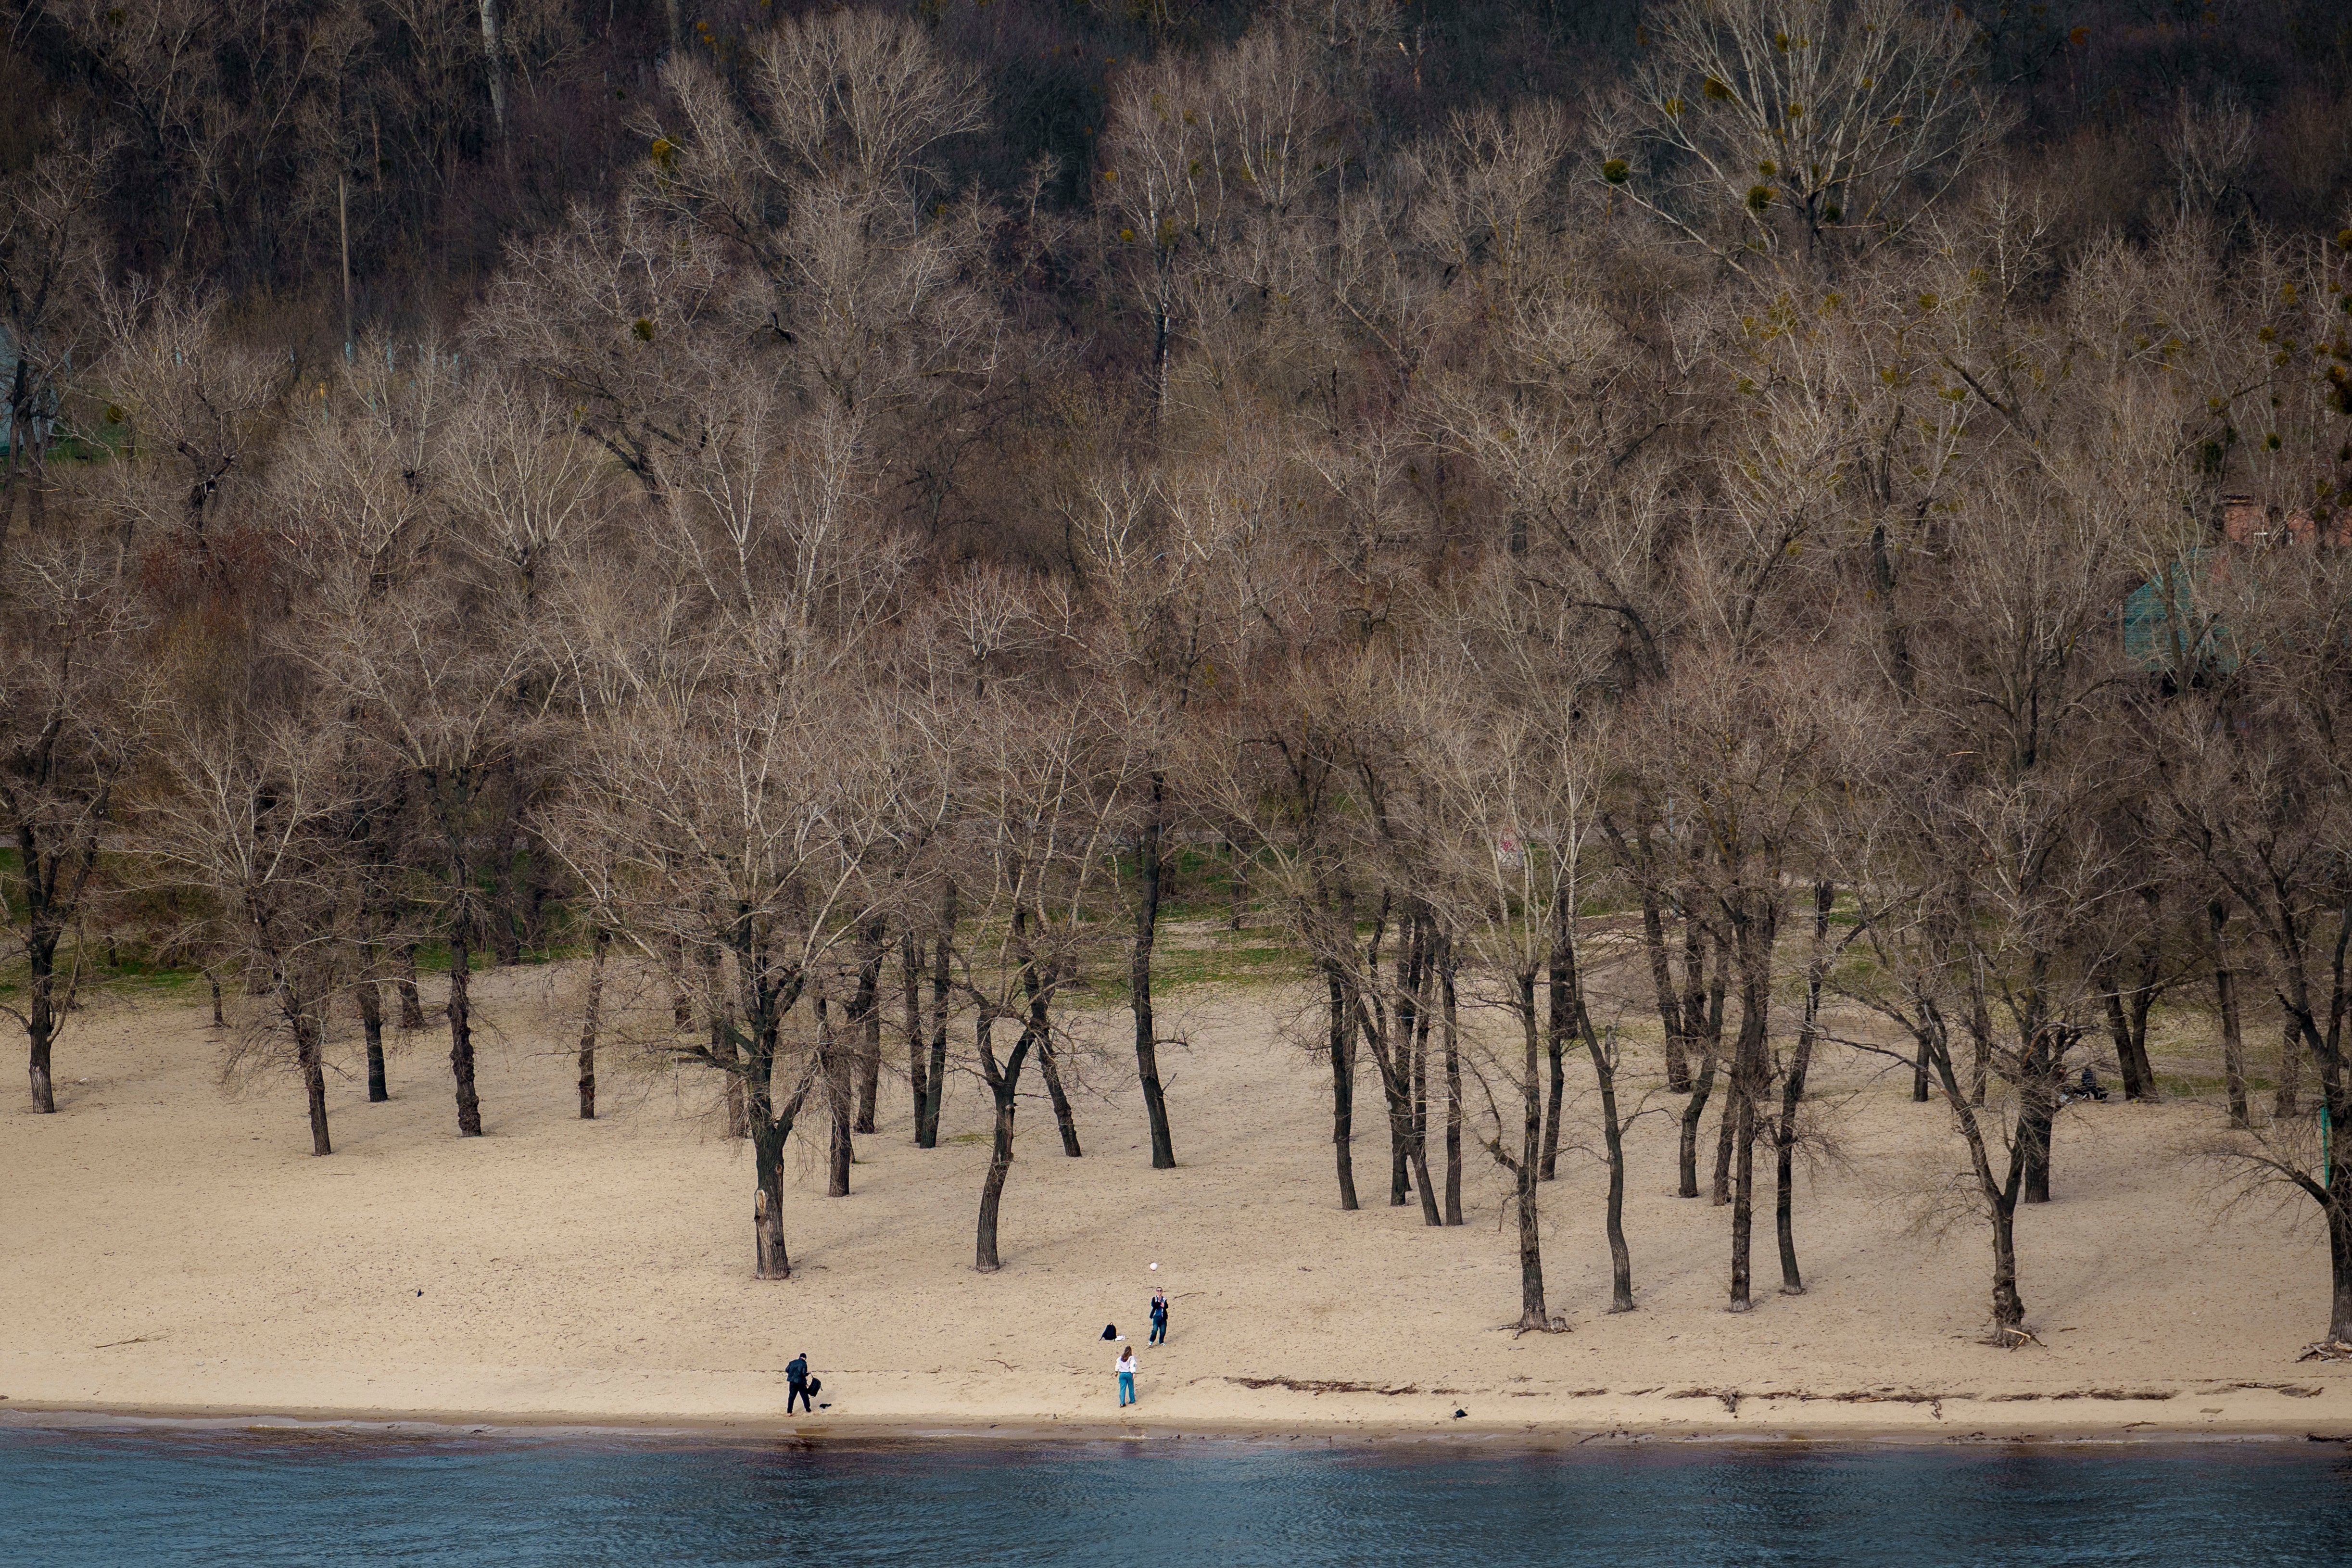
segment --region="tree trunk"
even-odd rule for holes
[[[1922,1044],[1915,1060],[1910,1099],[1916,1103],[1926,1103],[1929,1098],[1930,1064],[1927,1056],[1926,1047]]]
[[[1520,1082],[1522,1107],[1521,1148],[1517,1161],[1506,1163],[1514,1176],[1519,1255],[1522,1277],[1522,1314],[1517,1326],[1521,1332],[1549,1330],[1540,1251],[1539,1203],[1542,1113],[1541,1058],[1532,975],[1522,975],[1517,984],[1523,1040],[1523,1060]]]
[[[828,1156],[828,1197],[849,1196],[854,1152],[852,1132],[851,1066],[848,1053],[841,1049],[831,1030],[827,998],[820,993],[815,1003],[820,1062],[819,1074],[824,1083],[831,1131]]]
[[[1517,1235],[1522,1279],[1522,1315],[1518,1327],[1523,1331],[1541,1331],[1549,1329],[1540,1249],[1538,1200],[1539,1179],[1535,1166],[1529,1163],[1517,1173]],[[1530,1136],[1530,1153],[1539,1149],[1539,1131]],[[1539,1126],[1539,1111],[1531,1116]],[[1530,1100],[1539,1100],[1539,1094],[1530,1093]]]
[[[984,1178],[976,1237],[975,1269],[991,1273],[1001,1268],[998,1243],[1001,1201],[1013,1155],[1014,1122],[1018,1080],[1028,1053],[1038,1041],[1034,1030],[1026,1027],[1006,1062],[1000,1068],[992,1046],[993,1017],[984,1005],[975,1022],[976,1055],[995,1104],[992,1159]],[[1016,941],[1020,940],[1023,914],[1017,908],[1014,917]]]
[[[601,1001],[612,933],[600,923],[594,930],[577,1060],[579,1118],[589,1121],[596,1118],[595,1054],[601,1020]],[[761,1277],[767,1278],[763,1264]],[[781,1238],[777,1244],[781,1257]]]
[[[1717,1053],[1711,1042],[1702,1042],[1701,1062],[1681,1118],[1678,1162],[1678,1197],[1690,1198],[1699,1197],[1696,1155],[1698,1131],[1717,1069]]]
[[[2045,1204],[2051,1201],[2051,1178],[2049,1151],[2055,1115],[2050,1111],[2029,1107],[2021,1110],[2016,1134],[2026,1152],[2026,1172],[2021,1200],[2027,1204]]]
[[[2329,1338],[2336,1342],[2352,1343],[2352,1192],[2347,1192],[2345,1180],[2339,1173],[2328,1218],[2331,1257],[2332,1291]]]
[[[1733,1207],[1733,1227],[1729,1310],[1736,1312],[1749,1311],[1752,1261],[1753,1156],[1756,1125],[1756,1100],[1735,1082],[1732,1102],[1737,1108],[1737,1170]]]
[[[2141,1075],[2133,1047],[2131,1029],[2113,963],[2105,963],[2094,973],[2094,981],[2105,993],[2103,1000],[2112,1044],[2116,1051],[2126,1099],[2132,1101],[2152,1098]]]
[[[900,944],[903,1028],[908,1042],[911,1112],[917,1147],[931,1148],[936,1141],[925,1138],[925,1114],[929,1100],[920,996],[923,960],[922,945],[911,931],[902,932]]]
[[[782,1016],[799,992],[784,996],[767,982],[756,936],[742,929],[730,939],[737,963],[745,1023],[745,1072],[755,1171],[754,1224],[756,1272],[763,1279],[785,1279],[793,1274],[782,1227],[783,1152],[812,1086],[823,1069],[822,1057],[809,1064],[791,1096],[780,1105],[776,1102],[774,1075]]]
[[[845,1058],[837,1050],[833,1055],[827,1069],[828,1099],[832,1101],[831,1135],[828,1154],[828,1196],[842,1197],[851,1194],[851,1171],[855,1162],[848,1068]]]
[[[1151,778],[1151,812],[1141,835],[1139,874],[1140,886],[1129,974],[1136,1056],[1151,1144],[1151,1169],[1161,1170],[1175,1168],[1172,1140],[1156,1054],[1156,1029],[1153,1014],[1152,964],[1162,889],[1162,826],[1159,817],[1164,803],[1165,777],[1156,772]],[[1066,1131],[1066,1142],[1074,1141]]]
[[[2125,1039],[2131,1052],[2131,1064],[2124,1072],[2126,1100],[2153,1102],[2161,1096],[2147,1047],[2147,1017],[2162,980],[2162,883],[2153,883],[2142,889],[2141,896],[2147,909],[2147,933],[2141,945],[2137,979],[2131,994]]]
[[[2007,1183],[1998,1182],[1991,1170],[1988,1148],[1972,1104],[1964,1100],[1951,1064],[1948,1039],[1938,1014],[1931,1003],[1922,1005],[1922,1026],[1931,1043],[1932,1058],[1968,1147],[1990,1226],[1993,1254],[1991,1300],[1996,1339],[2016,1334],[2021,1328],[2024,1311],[2019,1289],[2013,1229],[2016,1195],[2023,1175],[2023,1146],[2013,1147]]]
[[[2236,976],[2229,963],[2226,929],[2230,906],[2219,900],[2209,901],[2208,911],[2212,938],[2216,999],[2221,1024],[2225,1084],[2231,1127],[2242,1129],[2251,1126]]]
[[[1420,1197],[1425,1225],[1432,1227],[1440,1227],[1444,1224],[1434,1185],[1430,1179],[1425,1148],[1414,1143],[1410,1149],[1410,1160],[1412,1177]]]
[[[1411,1168],[1412,1140],[1409,1099],[1405,1090],[1383,1073],[1382,1085],[1390,1139],[1391,1170],[1391,1179],[1390,1206],[1404,1206],[1410,1198],[1412,1187]]]
[[[1411,1062],[1412,1131],[1416,1170],[1424,1173],[1428,1167],[1428,1040],[1433,1020],[1433,964],[1430,961],[1435,939],[1426,939],[1416,1002],[1414,1026],[1410,1038]],[[1434,1186],[1431,1186],[1425,1209],[1433,1206],[1436,1201]]]
[[[762,1114],[753,1131],[755,1156],[755,1266],[757,1277],[763,1279],[790,1279],[792,1269],[782,1222],[782,1202],[783,1148],[791,1128],[788,1121],[780,1131],[770,1117]]]
[[[924,1148],[937,1147],[946,1078],[947,1035],[951,978],[951,959],[956,924],[956,887],[950,879],[944,889],[940,930],[936,940],[933,973],[933,1017],[928,1079],[928,1102],[919,1140]]]
[[[1795,1047],[1783,1083],[1780,1112],[1774,1129],[1776,1151],[1776,1234],[1783,1275],[1781,1294],[1800,1296],[1805,1292],[1793,1237],[1793,1160],[1798,1118],[1818,1032],[1821,995],[1829,957],[1827,947],[1829,919],[1834,901],[1834,889],[1829,881],[1816,883],[1812,958],[1808,972],[1804,1010]]]
[[[2045,1025],[2034,1030],[2022,1058],[2016,1145],[2024,1164],[2021,1201],[2030,1205],[2051,1202],[2052,1142],[2064,1053],[2073,1037],[2055,1026]]]
[[[1684,994],[1680,1008],[1685,1041],[1703,1051],[1711,1044],[1719,1050],[1721,1040],[1721,1015],[1727,962],[1720,941],[1716,945],[1714,972],[1711,976],[1703,949],[1706,928],[1686,913],[1684,918]]]
[[[389,1100],[386,1068],[383,1038],[383,1011],[379,983],[372,976],[360,981],[356,987],[356,997],[363,1029],[368,1081],[368,1099],[371,1103],[384,1103]]]
[[[1686,923],[1686,991],[1681,1009],[1685,1026],[1696,1037],[1701,1051],[1701,1063],[1683,1114],[1678,1195],[1691,1199],[1699,1196],[1696,1172],[1696,1143],[1698,1130],[1720,1064],[1722,1013],[1728,963],[1727,944],[1717,938],[1713,974],[1709,975],[1698,952],[1702,928],[1694,921]]]
[[[1740,1083],[1739,1064],[1735,1060],[1731,1068],[1727,1095],[1718,1118],[1717,1138],[1710,1187],[1710,1206],[1725,1206],[1732,1201],[1732,1163],[1738,1122],[1736,1107]]]
[[[1001,1268],[998,1247],[999,1221],[1002,1198],[1013,1159],[1015,1104],[1011,1083],[993,1087],[995,1107],[991,1162],[985,1174],[978,1220],[974,1268],[982,1272],[994,1272]]]
[[[1389,1113],[1391,1163],[1391,1206],[1404,1206],[1410,1192],[1413,1142],[1410,1055],[1412,1020],[1411,958],[1416,925],[1408,916],[1400,931],[1398,962],[1400,977],[1393,1016],[1393,1033],[1376,1045],[1376,1051],[1397,1047],[1393,1054],[1402,1058],[1383,1066],[1382,1083]],[[1373,979],[1377,979],[1377,958],[1373,962]]]
[[[869,930],[863,946],[856,992],[851,1007],[851,1026],[859,1037],[855,1131],[864,1134],[875,1133],[881,1051],[881,1018],[879,992],[884,950],[882,944],[884,929],[878,921]]]
[[[1049,1040],[1041,1040],[1036,1050],[1037,1061],[1047,1088],[1065,1155],[1074,1159],[1083,1157],[1071,1104],[1062,1084],[1055,1059],[1055,1054]]]
[[[2141,1094],[2131,1095],[2126,1085],[2126,1100],[2135,1099],[2152,1103],[2161,1099],[2161,1090],[2147,1049],[2147,1021],[2155,995],[2155,986],[2151,984],[2142,985],[2136,992],[2130,1006],[2126,1035],[2132,1046],[2136,1074],[2141,1085]]]
[[[1553,916],[1553,931],[1547,972],[1546,1045],[1549,1062],[1549,1086],[1539,1176],[1544,1182],[1556,1179],[1565,1079],[1564,1058],[1570,1029],[1570,957],[1565,927],[1567,910],[1556,901]]]
[[[292,1021],[297,1045],[298,1064],[304,1083],[314,1158],[331,1154],[323,1071],[321,1032],[319,1020],[305,1011],[297,1011]]]
[[[859,1065],[857,1131],[870,1134],[876,1131],[881,1049],[881,1016],[878,1002],[867,1009],[865,1023],[865,1039]]]
[[[205,974],[209,984],[212,1011],[212,1026],[217,1029],[226,1027],[221,985],[217,973],[208,970]]]
[[[1458,1044],[1458,1003],[1454,956],[1449,943],[1439,973],[1442,997],[1446,1103],[1445,1140],[1444,1219],[1448,1226],[1465,1224],[1462,1209],[1462,1138],[1463,1127],[1462,1086]],[[1557,1131],[1556,1115],[1547,1134],[1549,1140]],[[1547,1156],[1553,1147],[1548,1141]]]
[[[1341,1210],[1355,1211],[1360,1206],[1352,1173],[1353,1020],[1347,1005],[1337,963],[1327,960],[1325,970],[1329,1011],[1328,1049],[1333,1078],[1333,1140]]]
[[[781,1200],[775,1195],[781,1182],[772,1186],[763,1176],[755,1192],[754,1217],[755,1234],[755,1268],[757,1277],[763,1279],[790,1279],[792,1271],[781,1221]]]
[[[1667,1087],[1670,1092],[1687,1094],[1692,1088],[1687,1052],[1686,1026],[1675,986],[1670,958],[1664,936],[1662,901],[1654,887],[1644,886],[1641,893],[1644,939],[1664,1041]]]
[[[1594,1031],[1580,994],[1575,1004],[1580,1027],[1595,1071],[1601,1099],[1609,1176],[1605,1226],[1612,1267],[1612,1313],[1633,1310],[1630,1255],[1623,1226],[1626,1164],[1614,1079],[1615,1058],[1613,1035],[1606,1046]]]
[[[456,1088],[458,1129],[461,1137],[481,1136],[482,1125],[475,1079],[475,1053],[471,1036],[468,986],[470,956],[467,933],[462,917],[453,924],[448,997],[446,1012],[451,1045],[450,1058]]]
[[[1769,1083],[1769,1016],[1771,991],[1770,965],[1775,917],[1769,912],[1751,918],[1740,939],[1741,1021],[1735,1050],[1727,1110],[1735,1119],[1736,1170],[1733,1185],[1730,1309],[1742,1313],[1751,1306],[1754,1152],[1759,1110]]]
[[[1986,1104],[1992,1040],[1992,1028],[1988,998],[1980,972],[1975,975],[1972,986],[1970,1016],[1969,1023],[1972,1050],[1969,1102],[1971,1107],[1981,1108]]]
[[[2273,1114],[2275,1118],[2293,1118],[2300,1115],[2301,1080],[2305,1051],[2299,1027],[2291,1016],[2284,1024],[2277,1085],[2274,1095]]]
[[[397,989],[400,1005],[399,1027],[405,1032],[424,1029],[426,1022],[417,982],[415,944],[412,942],[401,945]]]
[[[2001,1202],[1992,1206],[1991,1226],[1994,1262],[1992,1295],[1993,1317],[1997,1329],[2014,1331],[2021,1327],[2024,1312],[2018,1287],[2018,1275],[2014,1240],[2014,1205]]]
[[[52,1054],[57,1027],[54,1002],[54,954],[60,937],[47,937],[37,931],[26,941],[29,964],[26,1016],[29,1048],[29,1079],[33,1110],[41,1115],[56,1112]]]
[[[2328,1114],[2329,1143],[2324,1145],[2324,1189],[2326,1194],[2326,1221],[2329,1236],[2332,1287],[2329,1339],[2352,1344],[2352,1164],[2338,1146],[2352,1125],[2352,1078],[2347,1078],[2340,1056],[2322,1072],[2323,1106]],[[2339,984],[2337,1004],[2340,1008],[2343,995]]]
[[[1412,1138],[1410,1124],[1410,1042],[1402,1037],[1404,1026],[1401,1016],[1394,1023],[1399,1035],[1383,1043],[1368,1018],[1359,1016],[1357,1029],[1373,1047],[1391,1108],[1392,1147],[1402,1150],[1419,1194],[1425,1225],[1435,1228],[1444,1225],[1433,1185],[1429,1180],[1425,1148]],[[1535,1129],[1529,1135],[1526,1181],[1536,1181],[1535,1162],[1540,1136],[1540,1085],[1536,1085],[1528,1091],[1535,1096]],[[1402,1123],[1402,1137],[1397,1136]],[[1361,996],[1355,999],[1360,1008]]]
[[[508,133],[505,73],[498,0],[478,0],[478,12],[482,34],[486,69],[496,133],[501,144],[506,142]]]
[[[1769,881],[1762,887],[1739,893],[1731,938],[1738,975],[1740,1022],[1731,1058],[1726,1117],[1731,1127],[1736,1160],[1732,1186],[1732,1241],[1730,1310],[1744,1313],[1751,1305],[1754,1147],[1759,1118],[1771,1072],[1769,1037],[1773,959],[1781,894],[1777,881]],[[1725,1175],[1718,1165],[1718,1204]]]

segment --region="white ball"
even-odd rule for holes
[[[1149,1266],[1150,1269],[1156,1271],[1160,1266],[1156,1262],[1152,1262]]]

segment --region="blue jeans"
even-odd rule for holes
[[[1134,1386],[1134,1373],[1123,1372],[1118,1374],[1119,1404],[1122,1407],[1137,1403]]]
[[[1155,1317],[1152,1321],[1152,1325],[1149,1343],[1159,1344],[1164,1342],[1167,1328],[1165,1317]]]

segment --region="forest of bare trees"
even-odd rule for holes
[[[1231,907],[1297,955],[1342,1209],[1378,1197],[1459,1226],[1466,1181],[1503,1186],[1528,1331],[1555,1324],[1539,1221],[1567,1154],[1606,1168],[1612,1310],[1634,1307],[1642,1239],[1625,1232],[1625,1133],[1639,1116],[1677,1129],[1682,1194],[1724,1205],[1727,1305],[1750,1308],[1763,1210],[1785,1292],[1803,1291],[1800,1172],[1823,1131],[1807,1083],[1837,1054],[1884,1061],[1948,1131],[1986,1241],[1992,1337],[2021,1342],[2034,1279],[2013,1224],[2066,1178],[2060,1097],[2085,1064],[2153,1100],[2152,1018],[2216,1038],[2223,1074],[2200,1162],[2313,1206],[2331,1256],[2328,1340],[2352,1342],[2352,34],[2329,6],[1932,6],[1916,0],[1685,0],[1618,7],[1027,7],[1004,0],[843,9],[411,0],[205,0],[179,8],[13,0],[0,67],[0,355],[10,423],[0,521],[0,1005],[24,1032],[33,1110],[51,1111],[73,1011],[126,964],[199,973],[237,1002],[232,1056],[303,1086],[314,1152],[331,1153],[324,1042],[356,1019],[381,1100],[386,1028],[446,1036],[455,1131],[483,1133],[469,982],[485,968],[565,957],[588,973],[576,1061],[584,1118],[626,993],[657,997],[658,1055],[711,1083],[729,1132],[751,1143],[756,1271],[786,1278],[795,1132],[844,1194],[886,1094],[930,1148],[950,1075],[992,1108],[974,1266],[1019,1245],[1015,1116],[1051,1113],[1062,1156],[1089,1158],[1069,1082],[1112,1011],[1154,1170],[1186,1150],[1162,1086],[1169,911]]]

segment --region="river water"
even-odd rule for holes
[[[1560,1452],[1162,1440],[1052,1444],[711,1445],[664,1440],[16,1430],[0,1428],[0,1563],[50,1565],[238,1564],[1459,1564],[1661,1565],[2145,1565],[2352,1564],[2352,1456],[2343,1446],[2303,1443],[1922,1447],[1650,1444]]]

